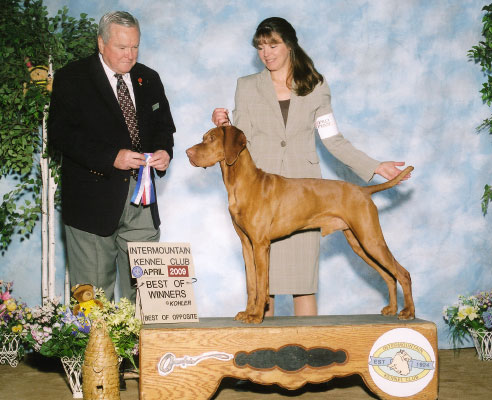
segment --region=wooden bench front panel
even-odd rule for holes
[[[142,328],[140,336],[140,398],[145,400],[156,399],[184,399],[197,400],[210,398],[217,389],[223,377],[231,377],[248,380],[261,384],[276,384],[288,389],[296,389],[308,383],[319,383],[338,377],[359,374],[370,390],[383,399],[403,398],[393,396],[380,389],[371,376],[368,362],[373,345],[386,332],[399,328],[406,328],[417,332],[427,338],[437,356],[437,332],[435,324],[423,320],[401,321],[395,318],[376,315],[356,316],[282,317],[267,318],[261,325],[249,325],[237,322],[230,318],[202,318],[199,323],[146,325]],[[411,399],[436,399],[438,388],[438,366],[436,357],[433,361],[432,380],[419,393],[412,395]]]

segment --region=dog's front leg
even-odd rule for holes
[[[246,234],[242,230],[233,220],[233,225],[241,241],[242,246],[243,258],[245,262],[246,281],[247,291],[247,305],[245,311],[240,312],[235,316],[235,320],[245,321],[248,315],[253,314],[257,295],[257,287],[254,258],[252,245],[250,240]]]
[[[253,310],[249,311],[243,316],[242,320],[247,323],[262,323],[264,316],[265,308],[269,300],[269,258],[270,242],[266,241],[261,243],[252,243],[254,262],[255,269],[254,272],[254,277],[256,290],[256,294],[253,306]]]

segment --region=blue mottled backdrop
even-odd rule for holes
[[[258,22],[269,16],[285,16],[296,28],[300,42],[331,86],[333,108],[341,131],[358,147],[379,160],[403,160],[416,167],[412,179],[394,189],[374,195],[386,239],[395,257],[411,272],[417,316],[438,324],[440,349],[450,347],[447,328],[442,319],[442,307],[456,301],[458,295],[492,288],[492,218],[481,215],[480,200],[484,184],[492,182],[492,143],[489,135],[476,133],[475,128],[490,113],[478,94],[484,78],[478,65],[468,59],[467,51],[481,39],[481,8],[487,2],[475,0],[409,0],[333,1],[289,0],[268,1],[180,0],[156,1],[44,0],[51,15],[66,5],[73,17],[85,12],[98,21],[102,13],[117,9],[129,11],[139,18],[142,28],[140,61],[161,73],[177,128],[175,156],[168,175],[157,184],[162,227],[161,241],[191,242],[197,277],[195,289],[199,316],[232,316],[245,306],[245,278],[240,243],[232,227],[227,209],[227,200],[218,166],[206,170],[194,168],[188,163],[184,150],[199,141],[204,132],[212,127],[211,114],[213,109],[220,106],[232,109],[236,78],[256,72],[261,68],[250,40]],[[352,252],[339,232],[322,239],[320,270],[319,310],[321,314],[376,314],[386,304],[387,292],[383,280]],[[0,263],[0,279],[15,280],[14,294],[35,305],[41,302],[40,232],[38,227],[30,240],[21,242],[16,238]],[[318,144],[324,177],[362,182]],[[58,233],[56,294],[62,295],[65,263],[62,238]],[[277,315],[292,315],[291,299],[282,296],[277,302]],[[13,185],[10,180],[1,180],[0,195]]]

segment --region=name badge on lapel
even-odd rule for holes
[[[160,106],[159,103],[155,103],[157,104],[152,105],[152,111],[154,111],[158,109],[159,109]]]

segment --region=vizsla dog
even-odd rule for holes
[[[412,295],[410,274],[394,258],[385,242],[379,222],[377,209],[371,198],[371,194],[394,186],[414,168],[409,166],[395,178],[382,184],[364,187],[341,181],[321,179],[295,179],[267,173],[256,167],[246,147],[246,138],[243,132],[233,126],[212,128],[203,137],[203,141],[186,150],[191,164],[197,167],[207,167],[220,163],[224,183],[228,193],[229,209],[234,227],[241,240],[246,269],[247,293],[248,298],[246,310],[237,314],[235,319],[248,323],[259,323],[263,320],[265,308],[269,301],[269,248],[272,240],[284,237],[296,231],[319,228],[324,236],[341,229],[354,252],[381,274],[389,289],[389,304],[380,311],[384,315],[395,315],[397,311],[397,280],[402,287],[404,298],[404,307],[397,317],[401,319],[414,319],[415,309]]]

